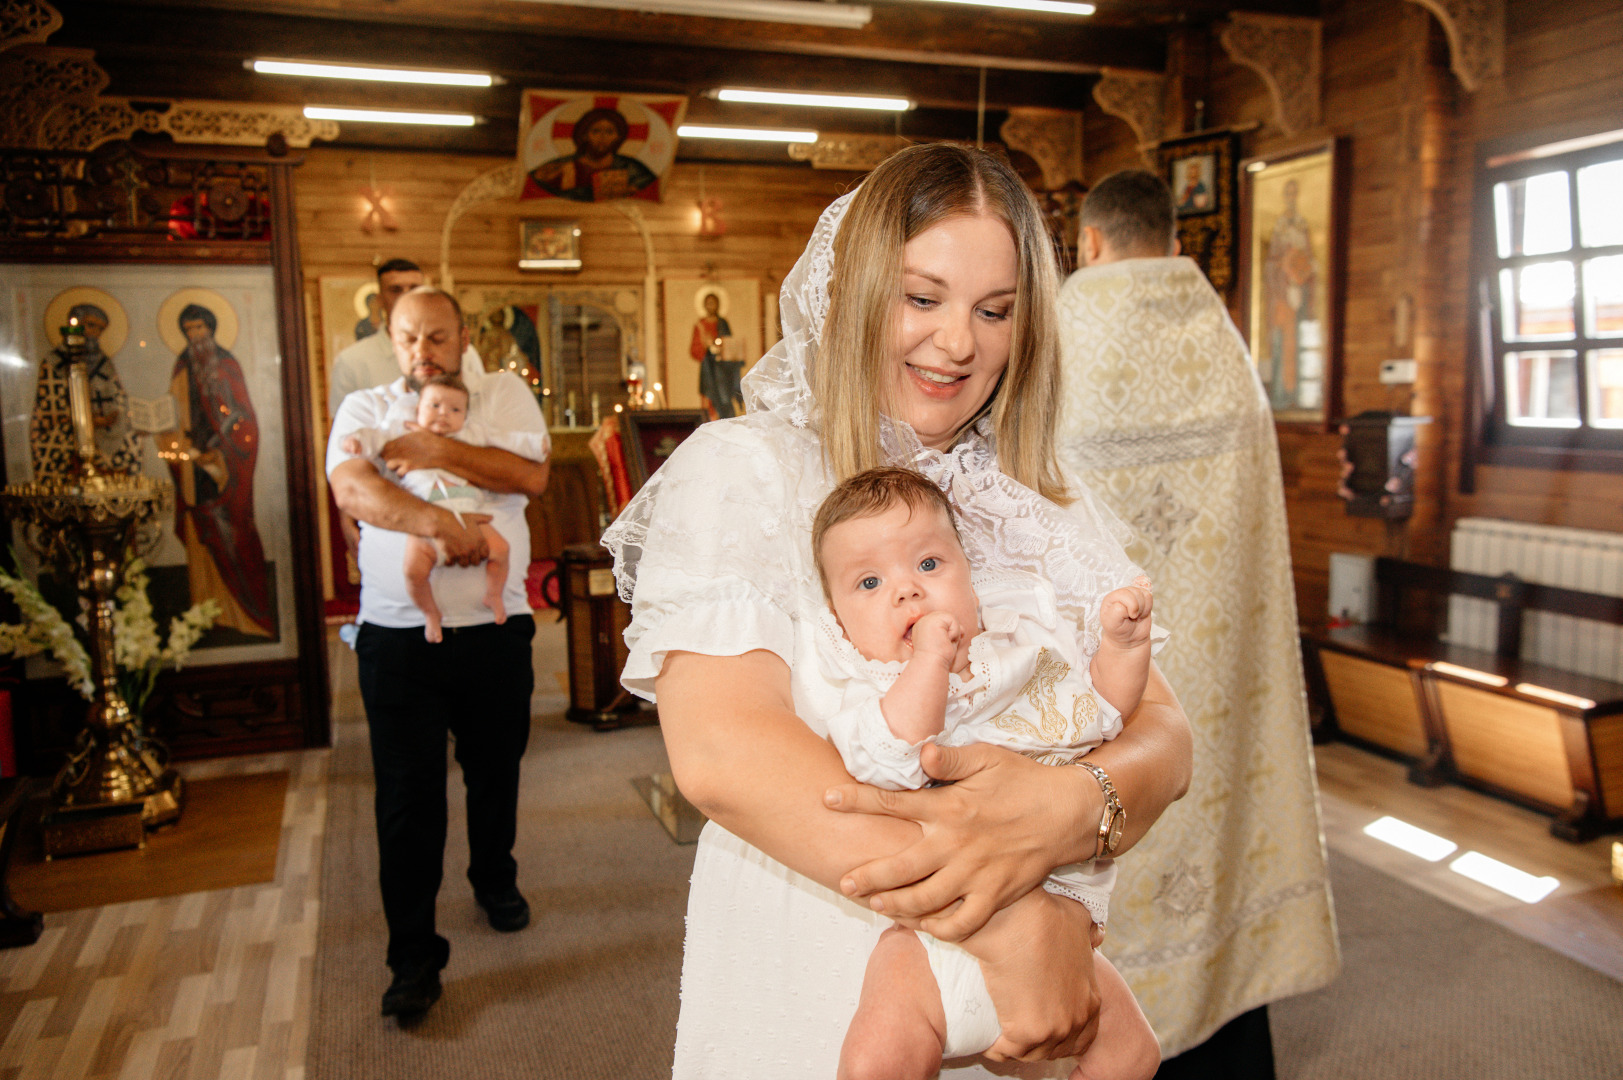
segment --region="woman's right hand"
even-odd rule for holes
[[[991,1060],[1051,1060],[1079,1055],[1089,1047],[1097,1033],[1100,998],[1094,974],[1094,927],[1087,909],[1074,901],[1055,897],[1039,887],[995,914],[985,927],[960,943],[979,962],[1002,1029],[999,1039],[984,1055]]]
[[[1015,752],[985,744],[948,748],[926,742],[921,760],[928,775],[953,784],[917,791],[889,791],[853,783],[828,789],[824,805],[845,812],[885,815],[916,822],[924,833],[919,841],[893,855],[864,863],[841,877],[841,892],[885,915],[948,941],[959,941],[981,929],[995,912],[1033,890],[1055,867],[1089,859],[1104,801],[1097,783],[1080,770],[1042,765]]]

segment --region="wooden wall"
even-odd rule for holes
[[[447,209],[471,180],[511,159],[494,157],[312,148],[296,174],[300,245],[312,331],[320,335],[317,281],[323,275],[366,275],[382,260],[401,256],[418,262],[431,277],[438,278],[442,227]],[[790,166],[676,163],[662,203],[637,202],[653,236],[658,277],[758,277],[763,293],[775,291],[802,250],[821,211],[850,185],[856,174]],[[612,207],[552,200],[521,203],[514,199],[482,204],[463,217],[452,232],[451,265],[457,286],[500,284],[642,285],[645,271],[644,245],[634,227]],[[579,273],[519,271],[519,221],[547,216],[580,220],[584,268]],[[363,231],[367,203],[363,193],[375,184],[397,225],[393,231]],[[720,199],[726,231],[721,237],[700,237],[698,199]]]
[[[1323,124],[1317,131],[1287,138],[1272,121],[1272,103],[1256,73],[1229,61],[1215,40],[1210,47],[1209,79],[1198,89],[1207,101],[1207,127],[1260,124],[1242,136],[1243,156],[1266,154],[1332,135],[1347,137],[1351,155],[1342,390],[1345,416],[1369,409],[1406,410],[1435,419],[1421,431],[1416,513],[1406,524],[1348,517],[1336,495],[1338,435],[1281,430],[1280,442],[1300,611],[1304,624],[1322,625],[1326,617],[1329,555],[1333,550],[1396,555],[1440,564],[1447,561],[1449,531],[1455,519],[1469,514],[1623,532],[1623,476],[1490,467],[1477,469],[1475,495],[1460,494],[1472,229],[1472,193],[1478,142],[1523,131],[1591,132],[1619,127],[1623,94],[1623,7],[1611,0],[1508,0],[1506,74],[1468,93],[1451,73],[1447,39],[1432,15],[1408,0],[1325,0]],[[1090,104],[1085,112],[1086,172],[1090,183],[1119,168],[1142,167],[1129,127]],[[1380,385],[1379,364],[1400,357],[1417,359],[1420,373],[1413,388]]]
[[[411,258],[438,282],[443,224],[447,210],[468,183],[511,158],[401,151],[363,151],[316,147],[304,152],[304,162],[295,172],[299,239],[312,366],[327,364],[319,289],[322,276],[365,277],[388,258]],[[652,234],[658,278],[755,278],[763,295],[776,292],[803,249],[822,210],[851,184],[856,174],[789,165],[678,163],[672,169],[663,203],[637,202]],[[646,265],[644,242],[630,222],[612,207],[553,200],[522,203],[507,199],[476,206],[457,223],[452,236],[451,269],[457,287],[508,284],[643,285]],[[519,270],[519,221],[547,216],[580,220],[584,269],[576,273]],[[317,473],[324,594],[331,599],[342,565],[335,565],[324,474]],[[720,199],[725,232],[720,237],[699,236],[701,191],[706,199]],[[378,189],[395,228],[364,230],[369,205],[365,192]],[[313,416],[326,418],[326,375],[318,366],[311,378]],[[311,451],[319,460],[324,452],[327,422],[320,421]],[[663,340],[662,326],[647,328]],[[685,353],[672,359],[692,365]]]

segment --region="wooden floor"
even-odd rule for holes
[[[188,778],[286,769],[290,777],[275,877],[271,883],[48,915],[44,937],[30,948],[0,951],[0,1080],[303,1080],[325,808],[327,753],[308,752],[189,765]],[[1623,891],[1609,882],[1609,839],[1576,846],[1550,838],[1545,817],[1461,788],[1422,789],[1406,783],[1402,766],[1340,743],[1317,748],[1326,837],[1331,847],[1623,980]],[[1552,874],[1563,884],[1537,905],[1522,904],[1449,871],[1366,837],[1362,828],[1388,813],[1537,875]],[[565,657],[561,626],[541,618],[536,645],[538,700],[560,701]],[[334,641],[330,651],[336,710],[358,710],[353,654]]]

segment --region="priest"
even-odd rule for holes
[[[1086,263],[1065,282],[1060,298],[1064,391],[1058,442],[1062,463],[1131,526],[1128,553],[1154,580],[1156,615],[1174,634],[1159,661],[1189,715],[1195,738],[1194,783],[1121,866],[1109,933],[1111,958],[1137,994],[1169,1057],[1157,1077],[1274,1077],[1266,1003],[1323,986],[1335,975],[1339,961],[1318,813],[1279,459],[1271,412],[1245,343],[1196,262],[1178,256],[1172,193],[1159,177],[1127,170],[1105,178],[1088,193],[1081,212],[1079,246]]]

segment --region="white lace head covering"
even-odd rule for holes
[[[1070,484],[1076,501],[1063,508],[1002,473],[998,464],[990,417],[982,417],[970,432],[945,453],[923,446],[907,423],[882,417],[881,442],[888,462],[918,471],[940,486],[951,502],[965,550],[980,580],[1030,572],[1051,582],[1061,611],[1083,629],[1084,648],[1089,654],[1097,647],[1099,605],[1105,593],[1143,578],[1143,572],[1127,558],[1122,548],[1131,532],[1080,484]],[[816,437],[818,409],[811,387],[811,370],[829,307],[835,238],[855,191],[838,198],[821,216],[803,254],[783,282],[780,298],[783,337],[742,380],[747,416],[757,421],[780,422]],[[622,595],[629,601],[635,587],[637,563],[660,488],[657,471],[602,539],[614,555]]]

